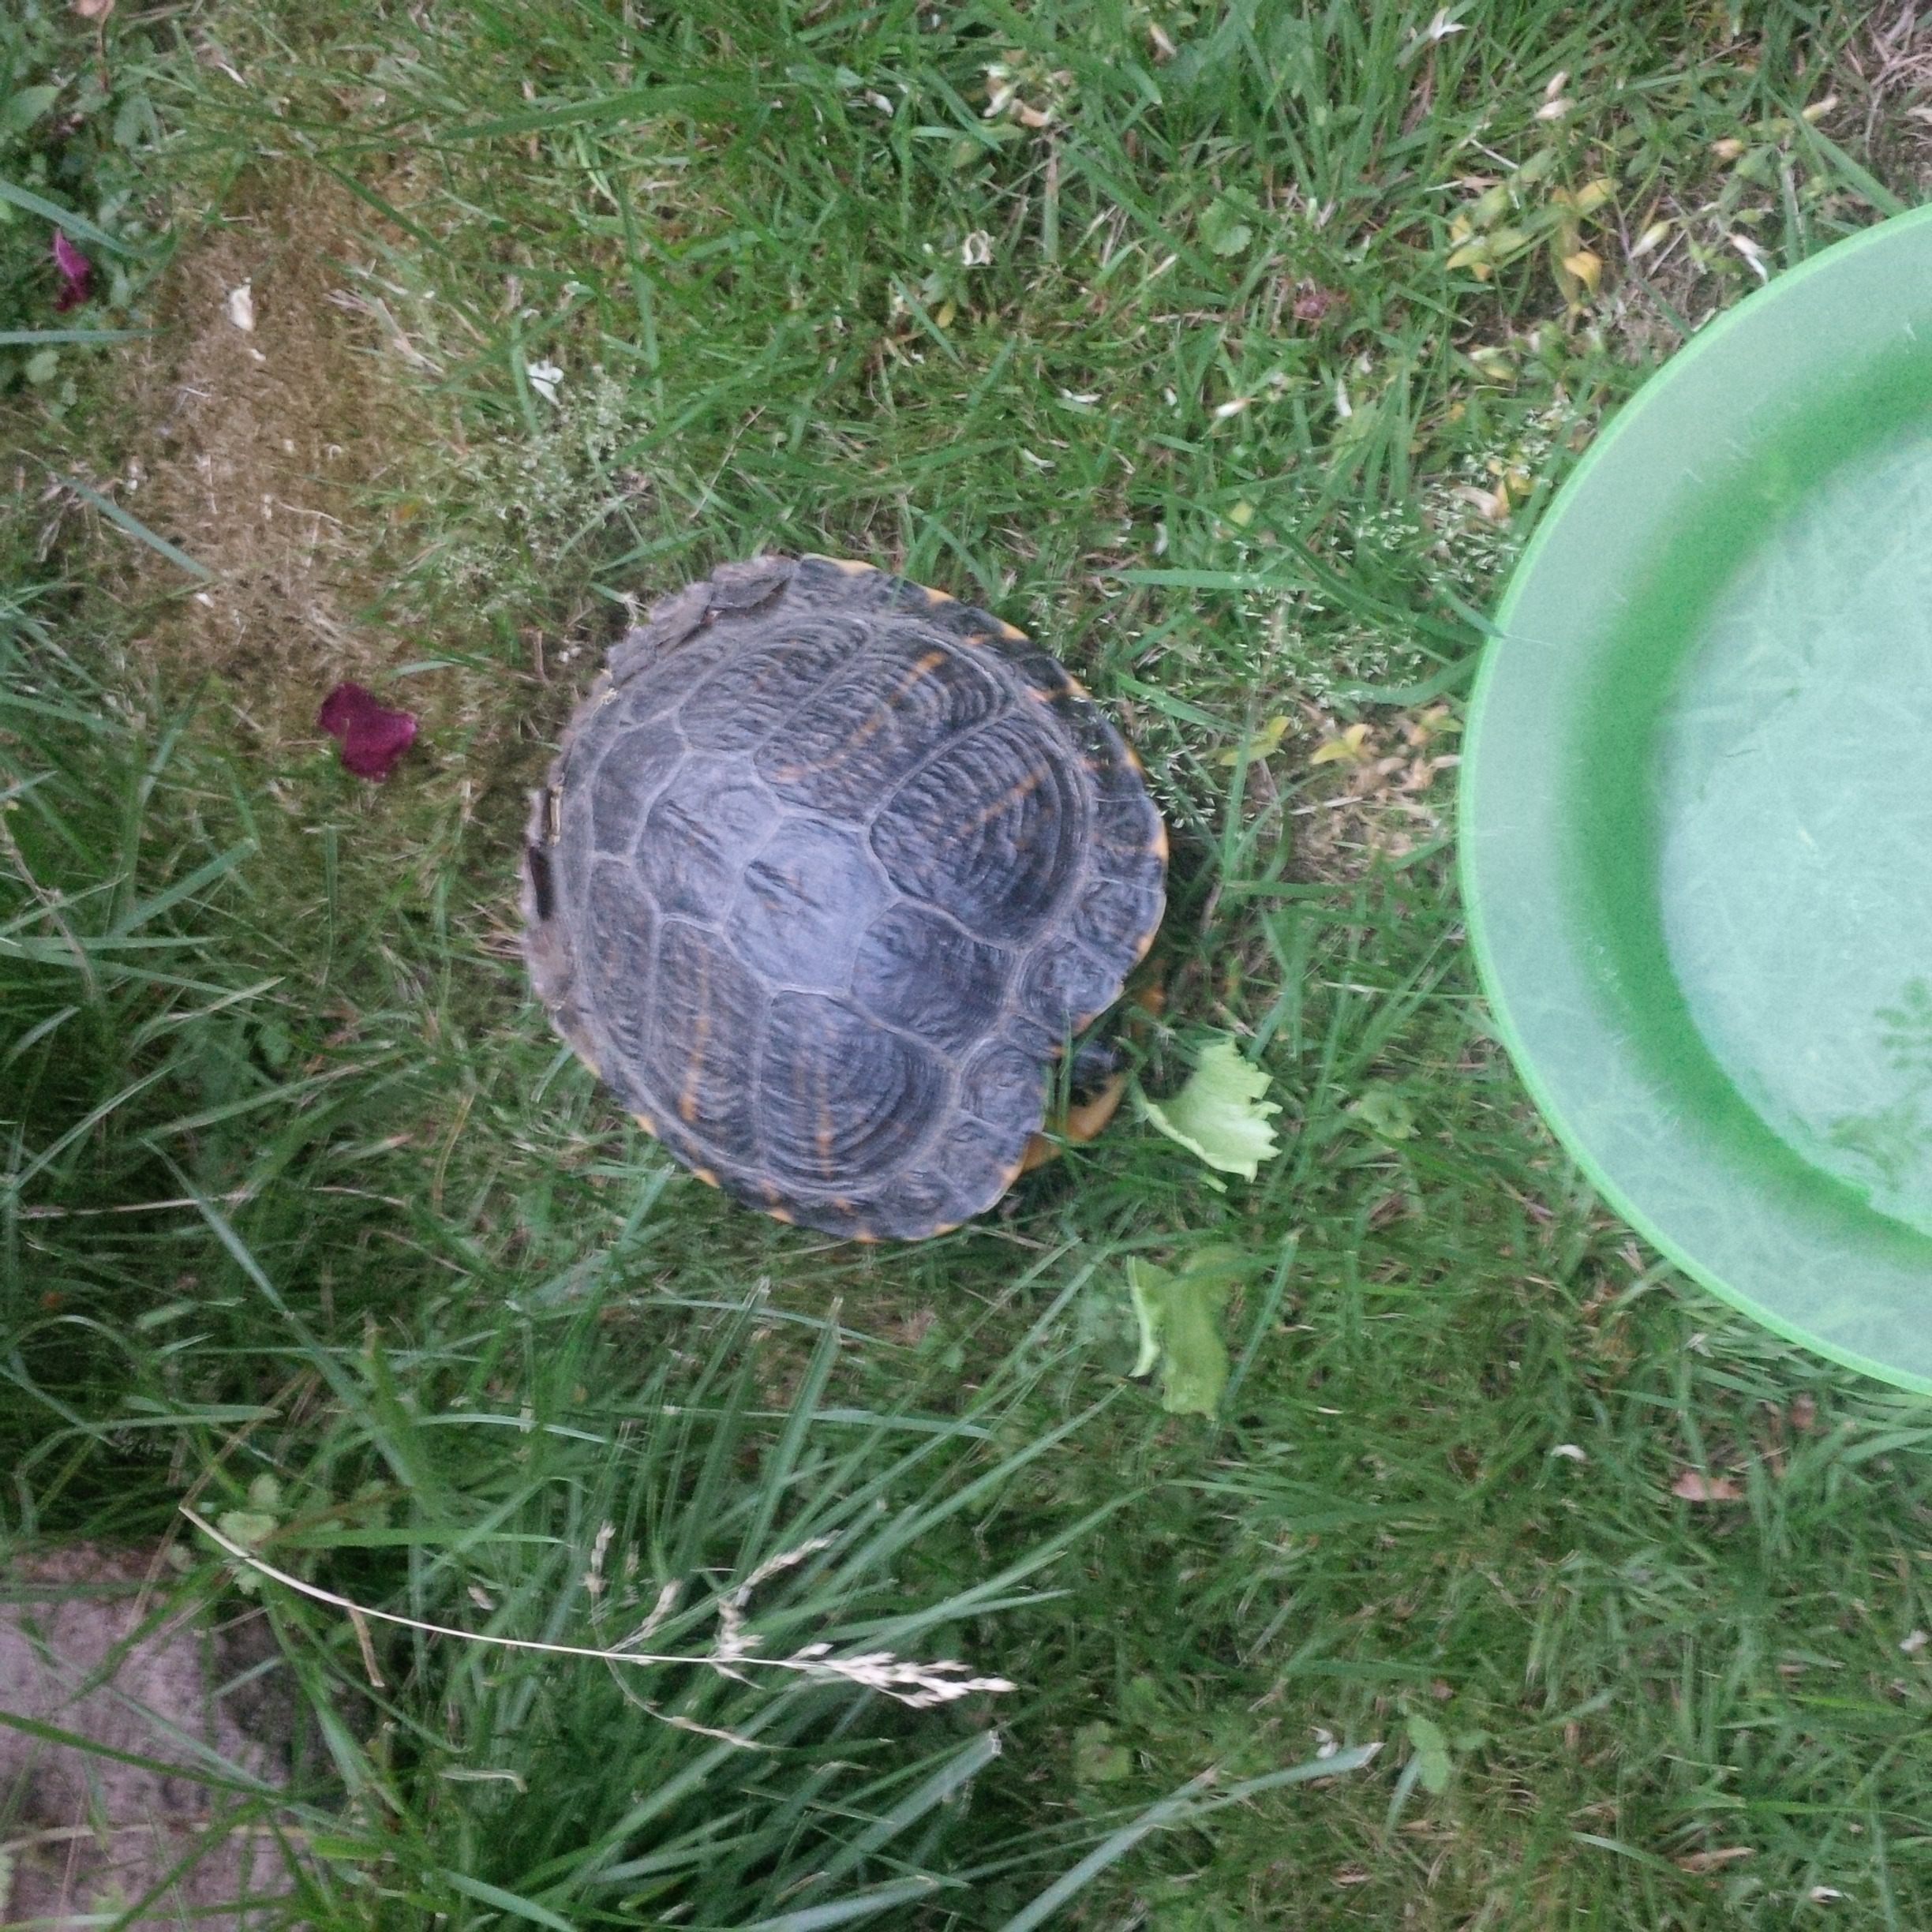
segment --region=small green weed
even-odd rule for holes
[[[87,346],[117,339],[155,262],[158,237],[143,196],[146,167],[161,132],[150,91],[151,65],[139,38],[129,37],[117,72],[108,66],[102,40],[53,0],[25,0],[0,21],[0,392],[24,381],[56,420],[77,401],[73,359]],[[51,223],[60,219],[73,254],[66,269],[55,260]]]

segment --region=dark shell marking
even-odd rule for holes
[[[920,1237],[956,1225],[994,1204],[1044,1118],[1049,1062],[1109,1004],[1153,938],[1164,908],[1166,834],[1130,750],[1054,660],[991,615],[867,567],[813,557],[728,566],[665,602],[623,641],[574,721],[532,818],[524,912],[531,976],[560,1031],[643,1124],[701,1178],[778,1218],[855,1238]]]

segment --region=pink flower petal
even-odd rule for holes
[[[92,265],[69,240],[65,233],[56,229],[52,245],[53,259],[64,285],[55,302],[57,312],[64,312],[86,301]]]
[[[349,722],[360,708],[373,705],[376,701],[365,688],[350,681],[339,683],[327,695],[320,709],[316,720],[318,726],[330,735],[339,738],[345,735]]]
[[[417,736],[417,719],[410,713],[383,707],[364,687],[346,681],[335,687],[326,697],[318,713],[318,726],[343,742],[342,762],[353,774],[374,781],[383,781]]]

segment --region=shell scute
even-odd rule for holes
[[[1055,706],[1073,692],[1073,683],[1062,666],[1048,653],[1030,643],[1017,644],[1002,643],[1002,650],[1022,676],[1031,695],[1037,699]]]
[[[1019,1133],[1009,1125],[997,1129],[968,1116],[956,1121],[943,1135],[927,1159],[928,1170],[944,1182],[945,1196],[937,1204],[938,1219],[958,1221],[980,1211],[978,1204],[997,1199],[1005,1190],[1032,1129]]]
[[[762,985],[716,938],[678,919],[663,921],[656,956],[652,1022],[635,1064],[644,1096],[655,1102],[665,1136],[698,1144],[691,1153],[672,1142],[687,1162],[743,1153],[754,1144],[754,1044],[764,1028],[767,1001]]]
[[[623,724],[642,724],[674,711],[728,651],[729,638],[701,627],[673,644],[653,647],[651,627],[629,633],[624,645],[612,654],[606,679],[593,687],[578,721],[580,728],[605,702],[616,706]]]
[[[876,645],[800,710],[792,728],[760,751],[758,769],[776,793],[790,801],[861,821],[871,816],[883,797],[958,734],[994,714],[1001,704],[999,687],[984,670],[942,638],[915,635]]]
[[[785,592],[796,575],[796,565],[788,558],[761,556],[742,562],[723,564],[713,571],[709,579],[710,595],[706,616],[711,621],[724,614],[746,615],[766,607]]]
[[[596,776],[583,792],[590,816],[591,841],[595,851],[617,856],[627,856],[637,840],[650,806],[674,776],[685,750],[684,740],[668,719],[657,721],[619,736],[598,762]]]
[[[1048,1050],[1057,1052],[1071,1034],[1079,1032],[1110,1005],[1121,990],[1119,972],[1077,944],[1060,943],[1037,946],[1027,962],[1019,990],[1024,1020],[1038,1028],[1050,1045]]]
[[[1047,1083],[1045,1067],[1038,1054],[998,1036],[983,1045],[966,1063],[960,1077],[960,1105],[966,1112],[989,1125],[1013,1120],[1026,1120],[1029,1133],[1044,1116]]]
[[[820,819],[792,815],[782,822],[760,856],[745,868],[739,892],[726,919],[725,931],[741,960],[774,986],[836,992],[846,988],[869,920],[879,913],[893,895],[860,830]]]
[[[796,627],[778,642],[728,657],[706,675],[681,702],[676,715],[690,743],[707,750],[732,752],[755,747],[782,728],[864,645],[867,633],[858,625],[819,619]]]
[[[756,852],[779,819],[779,807],[762,785],[736,766],[692,759],[681,769],[676,790],[660,796],[644,820],[635,850],[635,867],[645,889],[666,913],[706,923],[716,923],[736,889],[749,853]]]
[[[784,993],[773,998],[758,1088],[760,1139],[766,1165],[781,1179],[834,1192],[870,1170],[897,1166],[925,1139],[944,1107],[949,1082],[944,1065],[930,1049],[881,1025],[846,1001],[812,994]]]
[[[862,1007],[890,1024],[912,1032],[949,1053],[957,1053],[983,1037],[1001,1010],[1011,971],[1010,957],[1003,949],[975,938],[954,922],[930,908],[900,903],[871,925],[858,948],[852,978],[852,996]]]
[[[873,843],[893,882],[909,895],[943,907],[971,931],[991,939],[1030,940],[1050,918],[1077,867],[1088,816],[1070,761],[1023,717],[1004,718],[968,735],[941,753],[898,792],[874,823]]]
[[[1164,908],[1162,867],[1149,857],[1132,877],[1097,877],[1084,889],[1077,905],[1080,930],[1099,934],[1125,935],[1138,949],[1157,928]]]
[[[644,624],[631,629],[608,654],[608,676],[620,683],[642,665],[657,663],[683,644],[701,628],[710,608],[712,587],[708,580],[690,585],[653,606]]]
[[[925,621],[951,638],[974,648],[983,648],[999,638],[1002,627],[1000,620],[979,606],[963,601],[949,600],[921,612]]]
[[[1122,870],[1121,861],[1144,859],[1151,856],[1164,865],[1166,850],[1165,832],[1160,818],[1144,788],[1134,789],[1108,782],[1096,785],[1092,833],[1099,866],[1110,872]]]
[[[604,1029],[616,1050],[614,1058],[620,1065],[638,1061],[645,1056],[650,1043],[652,995],[657,976],[653,970],[659,919],[652,900],[641,891],[630,867],[605,859],[593,870],[587,901],[590,934],[587,949],[590,983]]]

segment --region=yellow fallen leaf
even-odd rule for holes
[[[1269,718],[1247,739],[1246,756],[1250,763],[1257,762],[1278,750],[1290,723],[1286,716],[1278,714]],[[1241,751],[1230,748],[1219,754],[1219,762],[1224,766],[1232,766],[1240,761]]]
[[[1311,756],[1311,766],[1336,762],[1365,762],[1373,754],[1368,743],[1368,726],[1360,721],[1348,726],[1339,736],[1329,739]]]
[[[1461,732],[1462,724],[1446,704],[1438,703],[1410,717],[1397,721],[1403,737],[1410,746],[1419,750],[1426,747],[1435,736]]]
[[[1586,248],[1565,256],[1562,264],[1565,269],[1591,294],[1595,294],[1601,277],[1602,265],[1601,258]]]

